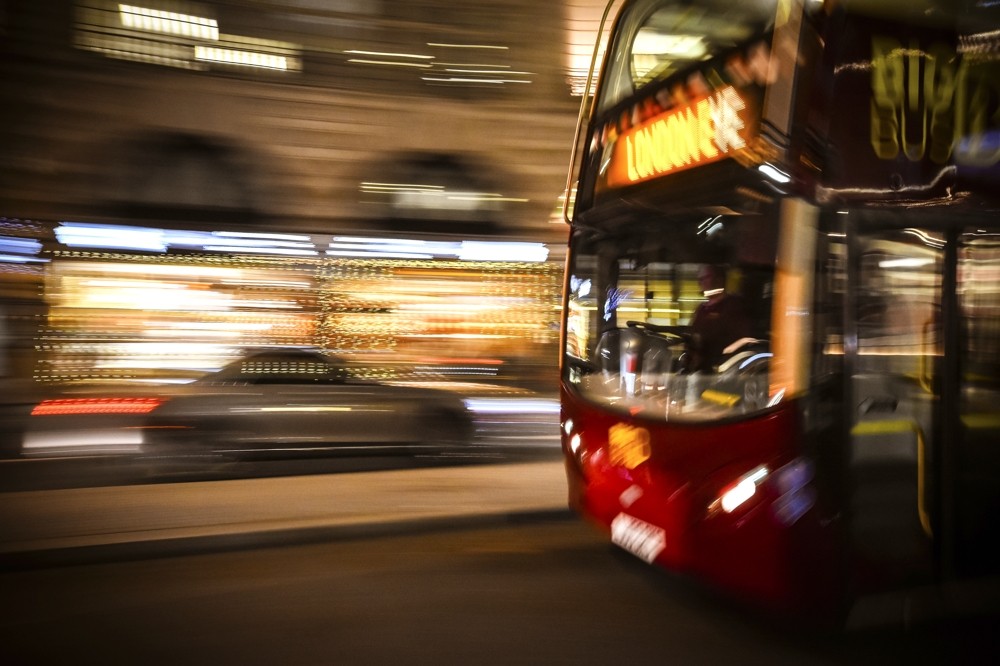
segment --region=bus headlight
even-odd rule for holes
[[[569,441],[569,446],[571,453],[575,456],[577,456],[581,445],[581,436],[577,433],[572,436]]]
[[[757,493],[757,489],[769,475],[769,469],[765,466],[758,466],[738,479],[723,490],[720,494],[709,506],[709,515],[720,512],[731,513],[751,499]]]

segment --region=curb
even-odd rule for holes
[[[567,507],[503,512],[374,521],[365,523],[347,523],[310,526],[239,531],[145,539],[112,543],[45,548],[0,553],[0,570],[17,571],[58,567],[100,564],[227,552],[259,548],[291,546],[462,530],[474,528],[494,528],[503,526],[572,520],[576,515]]]

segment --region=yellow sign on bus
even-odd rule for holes
[[[625,467],[629,469],[633,469],[651,457],[650,432],[644,428],[619,423],[610,427],[608,435],[609,459],[612,465]]]

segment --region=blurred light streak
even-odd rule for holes
[[[171,248],[197,248],[205,251],[228,252],[251,252],[256,253],[301,256],[319,256],[310,236],[298,234],[276,234],[209,231],[187,231],[92,223],[64,222],[55,228],[55,235],[60,242],[70,247],[81,247],[166,252]],[[225,239],[225,244],[220,244],[220,239]]]
[[[566,28],[567,41],[565,55],[565,68],[572,96],[583,96],[595,46],[598,42],[600,21],[602,8],[594,4],[570,3],[566,9]],[[597,82],[593,82],[590,93],[592,95]],[[603,46],[598,57],[603,59]]]
[[[127,226],[64,222],[55,229],[55,235],[60,242],[71,247],[90,247],[163,252],[167,249],[162,230]]]
[[[445,72],[461,74],[530,74],[530,72],[522,72],[500,69],[496,69],[492,70],[488,69],[480,69],[467,65],[462,66],[451,67],[445,68]],[[498,67],[490,65],[489,67]]]
[[[502,50],[507,51],[510,47],[499,45],[471,44],[445,43],[433,42],[427,42],[428,46],[444,48],[469,49],[483,49]]]
[[[275,279],[271,279],[266,277],[253,277],[241,278],[237,277],[235,278],[223,278],[220,283],[226,285],[233,285],[244,286],[250,284],[263,287],[285,288],[295,290],[308,290],[313,288],[312,282]]]
[[[558,269],[547,262],[526,265],[532,251],[548,256],[544,244],[479,241],[479,246],[459,241],[223,231],[159,230],[171,254],[146,255],[96,249],[69,251],[56,247],[44,293],[50,305],[45,332],[37,344],[44,361],[37,368],[36,380],[67,382],[187,383],[221,367],[250,348],[307,344],[354,355],[360,376],[421,383],[438,378],[451,387],[476,375],[499,386],[476,385],[478,394],[503,394],[548,372],[535,343],[551,343],[557,312]],[[329,252],[328,259],[256,256],[256,247]],[[236,248],[236,254],[198,254],[199,249],[224,246]],[[379,258],[386,248],[411,257]],[[423,359],[428,354],[444,357],[437,368]],[[358,255],[358,259],[336,258],[337,251]],[[498,356],[507,360],[501,367],[487,361]],[[479,256],[474,260],[458,260],[471,252]]]
[[[118,4],[122,26],[127,28],[208,40],[217,40],[219,36],[218,24],[216,20],[210,18],[123,4]]]
[[[4,236],[0,236],[0,252],[21,255],[30,255],[34,256],[40,253],[42,246],[40,241],[33,239]]]
[[[164,341],[158,342],[136,341],[138,342],[121,342],[114,344],[114,351],[121,353],[126,353],[132,356],[141,356],[163,358],[183,356],[187,359],[201,357],[232,356],[238,354],[238,349],[228,345],[221,345],[217,343],[193,342],[186,342],[180,343]]]
[[[329,250],[324,253],[328,256],[350,258],[378,258],[401,259],[433,259],[433,255],[396,252],[355,251],[345,250]]]
[[[205,245],[204,250],[209,251],[236,253],[251,251],[255,253],[292,256],[318,256],[319,253],[313,249],[301,249],[277,247],[265,247],[253,245]]]
[[[359,50],[346,50],[345,53],[355,55],[359,55],[385,57],[410,58],[415,59],[431,60],[435,57],[428,55],[413,54],[403,53],[383,52]]]
[[[881,268],[916,268],[931,265],[935,263],[935,259],[931,258],[904,257],[906,258],[901,258],[879,261],[877,265]]]
[[[187,371],[205,374],[219,370],[227,362],[231,360],[232,356],[222,357],[215,359],[201,359],[200,363],[190,357],[190,353],[183,353],[183,350],[178,350],[176,357],[172,358],[166,356],[155,354],[147,356],[134,354],[124,358],[95,362],[93,367],[98,370],[111,369],[147,369],[161,371],[167,370],[176,371]],[[189,383],[194,378],[177,378],[175,383]],[[162,383],[164,379],[151,380],[156,383]]]
[[[220,33],[218,20],[186,13],[193,5],[187,3],[156,0],[157,9],[115,3],[108,0],[81,0],[77,3],[77,13],[74,29],[74,43],[76,47],[102,54],[107,57],[183,69],[204,71],[216,67],[240,67],[271,71],[301,71],[301,45],[293,43]],[[173,7],[185,11],[170,11]]]
[[[265,323],[226,322],[167,322],[163,323],[157,322],[144,322],[144,330],[146,334],[159,328],[158,333],[169,334],[171,328],[185,332],[196,331],[208,331],[212,332],[217,331],[229,332],[234,331],[265,331],[272,328],[273,324]]]
[[[84,280],[79,283],[83,290],[66,303],[67,307],[90,308],[136,309],[154,311],[195,309],[205,311],[230,310],[233,306],[233,299],[228,295],[207,291],[198,291],[190,289],[183,285],[155,282],[139,282],[112,280]]]
[[[70,415],[95,414],[147,414],[164,402],[157,398],[65,398],[43,400],[31,410],[31,416]]]
[[[311,242],[311,237],[303,234],[289,234],[256,232],[246,232],[216,231],[211,233],[218,237],[237,238],[260,239],[282,241]]]
[[[352,58],[347,60],[347,62],[356,64],[379,65],[402,67],[424,68],[424,69],[432,67],[432,65],[423,63],[396,62],[390,61],[384,61],[365,59]]]
[[[401,191],[424,192],[439,192],[445,189],[443,186],[412,183],[391,183],[369,182],[361,182],[361,190],[365,192],[392,192]]]
[[[119,428],[117,429],[80,429],[69,431],[56,431],[50,432],[38,431],[26,433],[22,443],[23,452],[26,456],[87,455],[99,455],[133,453],[138,453],[141,449],[144,437],[141,429]]]
[[[549,250],[541,243],[507,242],[462,241],[460,250],[458,254],[459,259],[465,261],[509,261],[542,262],[547,261]]]
[[[549,250],[543,243],[492,241],[425,241],[401,239],[373,239],[357,237],[339,237],[333,237],[326,255],[357,256],[381,256],[403,254],[418,254],[426,258],[432,256],[437,258],[456,257],[461,261],[536,262],[544,262],[548,259]],[[347,255],[347,250],[353,254]]]
[[[273,412],[283,413],[290,412],[313,412],[317,413],[324,412],[350,412],[356,409],[350,406],[305,406],[285,405],[287,406],[250,408],[235,408],[231,410],[234,413]],[[362,411],[392,411],[386,409],[378,410],[369,408]]]
[[[498,375],[499,371],[499,367],[487,366],[458,366],[442,364],[434,366],[421,366],[414,368],[414,374],[419,376],[423,375],[427,376],[436,375],[459,376],[485,376],[494,377]]]
[[[400,305],[400,310],[426,311],[432,312],[451,313],[484,312],[491,310],[504,310],[507,308],[502,304],[475,303],[465,302],[458,302],[450,304],[428,303],[404,303]]]
[[[448,195],[448,199],[456,200],[498,202],[528,202],[530,199],[511,197],[506,197],[498,193],[481,193],[471,192],[469,193],[457,193],[453,195]]]
[[[200,61],[213,62],[224,64],[287,71],[288,67],[288,61],[286,57],[277,55],[215,47],[195,46],[195,59]]]
[[[758,167],[759,171],[771,179],[780,184],[786,184],[791,182],[791,177],[786,173],[769,164],[763,164]]]
[[[477,413],[500,414],[558,414],[560,409],[558,400],[523,399],[509,398],[468,398],[463,400],[469,410]]]
[[[0,253],[0,263],[45,263],[49,261],[48,259],[15,254],[4,254]]]
[[[531,83],[531,80],[501,79],[483,79],[455,77],[422,77],[424,81],[443,83],[474,83],[478,84],[482,83],[491,84],[518,83]]]
[[[195,276],[213,278],[226,276],[235,277],[243,272],[239,269],[200,265],[196,267],[177,264],[160,265],[144,263],[130,263],[124,262],[118,263],[105,262],[101,263],[88,263],[86,268],[106,274],[113,273],[133,274],[146,277],[153,276],[182,277],[186,278]]]
[[[513,335],[493,334],[461,333],[442,333],[438,334],[422,333],[417,336],[423,339],[460,339],[477,340],[496,339],[513,338]]]

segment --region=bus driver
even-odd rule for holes
[[[722,359],[724,350],[735,341],[751,336],[751,320],[746,304],[740,296],[726,293],[726,266],[706,264],[699,269],[698,278],[699,284],[707,300],[697,307],[690,324],[692,336],[689,350],[692,361],[689,367],[691,371],[707,371],[718,365]]]

